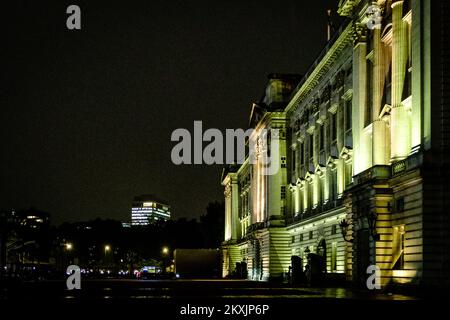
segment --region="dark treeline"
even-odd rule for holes
[[[134,255],[136,259],[159,259],[162,254],[162,248],[167,247],[171,253],[178,248],[218,248],[223,240],[224,220],[224,204],[219,202],[213,202],[207,205],[205,214],[198,219],[189,220],[185,218],[136,227],[123,227],[120,221],[97,219],[89,222],[63,223],[56,231],[58,240],[61,244],[70,243],[72,247],[72,254],[88,264],[92,263],[104,254],[105,246],[109,246],[114,256],[126,260],[130,259],[129,255]]]
[[[218,248],[223,240],[224,226],[224,204],[219,202],[213,202],[207,205],[205,214],[201,216],[199,220],[188,220],[184,218],[138,227],[124,227],[120,221],[106,219],[97,219],[85,222],[64,223],[57,227],[50,225],[49,214],[33,209],[18,211],[0,211],[0,276],[13,274],[22,276],[43,269],[57,271],[61,273],[71,264],[76,264],[87,270],[109,270],[113,271],[124,270],[132,271],[146,265],[169,265],[175,249],[180,248]]]

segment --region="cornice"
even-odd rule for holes
[[[317,86],[321,79],[330,69],[334,62],[338,59],[340,54],[354,39],[353,35],[354,23],[349,23],[340,36],[330,48],[298,90],[285,109],[286,113],[290,112],[294,108],[302,101],[306,98],[309,93]]]

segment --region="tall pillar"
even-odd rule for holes
[[[371,153],[372,146],[370,138],[370,135],[364,132],[364,117],[366,102],[366,79],[367,75],[366,60],[367,51],[366,38],[366,25],[355,24],[354,29],[353,67],[353,86],[352,119],[353,148],[355,157],[354,168],[354,175],[358,174],[370,167],[372,158]]]
[[[402,97],[404,86],[408,53],[408,42],[406,22],[403,21],[403,0],[397,0],[392,3],[392,28],[393,32],[392,53],[392,99],[391,122],[391,161],[400,160],[405,158],[409,155],[411,148],[411,121],[409,113],[404,105],[402,105]]]
[[[232,174],[231,178],[231,230],[232,228],[231,233],[232,239],[239,239],[240,237],[240,232],[239,209],[239,203],[238,182],[237,175]]]
[[[373,149],[372,157],[373,165],[385,165],[389,163],[389,156],[387,149],[388,142],[387,140],[388,136],[386,123],[379,117],[382,110],[382,100],[384,88],[385,71],[384,64],[384,45],[381,40],[381,26],[376,26],[373,32],[373,45],[374,49],[373,70],[373,111],[372,113],[373,117],[372,121],[373,125],[372,130],[373,130],[372,145]]]
[[[232,211],[231,198],[231,189],[229,177],[225,183],[224,199],[225,197],[225,225],[224,240],[227,241],[232,239],[232,234],[231,229],[232,231],[231,218],[232,214],[231,209]]]
[[[225,201],[225,241],[238,239],[240,236],[239,206],[238,179],[236,173],[229,173],[223,182],[225,189],[224,193]]]

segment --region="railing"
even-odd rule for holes
[[[302,212],[293,217],[287,218],[286,221],[288,224],[298,222],[303,220],[306,219],[317,216],[326,212],[337,208],[343,205],[343,198],[339,198],[341,199],[332,200],[327,202],[327,203],[320,205]]]
[[[354,177],[354,183],[352,184],[357,185],[362,184],[375,179],[386,179],[390,178],[391,174],[391,171],[390,166],[378,165],[373,167],[372,167],[355,176]]]
[[[320,62],[325,56],[330,49],[348,25],[351,23],[351,19],[345,19],[332,37],[327,43],[326,45],[319,54],[312,65],[310,66],[300,82],[292,93],[291,96],[291,100],[306,81]]]

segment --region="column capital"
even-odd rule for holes
[[[394,7],[401,4],[402,5],[404,1],[405,0],[392,0],[391,8],[395,8]]]
[[[366,42],[366,40],[367,28],[365,24],[355,22],[352,26],[352,32],[351,30],[353,40],[355,45],[362,42]]]

